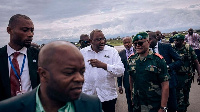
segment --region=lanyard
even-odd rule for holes
[[[20,75],[17,74],[16,69],[15,69],[10,57],[9,55],[9,60],[12,68],[17,78],[20,80],[20,78],[22,74],[24,67],[26,56],[25,54],[24,57],[21,69]]]

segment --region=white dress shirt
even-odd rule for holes
[[[98,95],[98,96],[101,101],[102,102],[111,100],[117,98],[117,93],[115,77],[119,77],[123,75],[124,71],[124,66],[119,55],[117,50],[114,48],[110,47],[106,45],[103,50],[97,53],[91,49],[91,45],[89,46],[84,48],[80,50],[84,57],[84,58],[86,69],[84,76],[85,81],[83,87],[83,93],[85,93],[89,95]],[[97,59],[101,61],[102,62],[107,64],[107,70],[105,70],[101,68],[93,67],[89,64],[88,60],[90,60],[91,59]]]
[[[134,53],[133,48],[132,46],[129,50],[125,48],[126,52],[126,54],[127,60],[129,56]]]
[[[26,56],[26,57],[23,71],[21,77],[22,91],[25,92],[31,91],[32,89],[30,78],[29,72],[28,61],[27,52],[27,48],[25,47],[24,46],[21,50],[17,51],[13,49],[8,45],[7,46],[7,52],[9,57],[10,55],[11,61],[13,58],[13,53],[16,52],[20,52],[19,57],[18,55],[17,59],[19,66],[20,72],[21,74],[21,69],[24,57],[25,54]],[[10,77],[10,73],[11,65],[9,59],[8,57],[8,59],[9,75]]]
[[[155,53],[159,53],[158,48],[158,41],[155,47],[154,46]],[[150,49],[153,51],[153,49],[151,47]]]

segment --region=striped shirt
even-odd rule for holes
[[[191,34],[193,35],[186,34],[188,35],[185,35],[185,39],[186,43],[187,43],[194,49],[199,49],[200,48],[199,45],[200,38],[199,34],[195,33]]]

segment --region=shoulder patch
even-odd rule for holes
[[[132,53],[128,58],[129,58],[134,55],[136,54]]]
[[[162,59],[163,59],[163,56],[157,53],[155,53],[155,55]]]

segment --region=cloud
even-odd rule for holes
[[[73,38],[78,40],[80,35],[83,33],[89,34],[93,29],[101,29],[107,37],[121,36],[125,36],[134,34],[141,31],[152,30],[160,30],[163,32],[168,32],[176,30],[186,30],[191,27],[199,28],[200,20],[200,4],[199,0],[178,0],[174,1],[170,0],[164,0],[160,1],[156,0],[145,0],[141,1],[135,0],[125,0],[121,1],[115,0],[83,0],[70,0],[64,1],[44,0],[46,1],[36,0],[32,1],[26,0],[20,1],[22,0],[14,0],[10,2],[2,0],[0,0],[1,3],[0,8],[0,14],[2,15],[0,19],[0,27],[1,39],[0,46],[5,45],[9,40],[9,36],[6,31],[7,26],[9,18],[16,13],[20,13],[28,15],[33,21],[35,26],[35,30],[34,41],[36,42],[45,39],[49,39],[62,38],[71,39]]]

